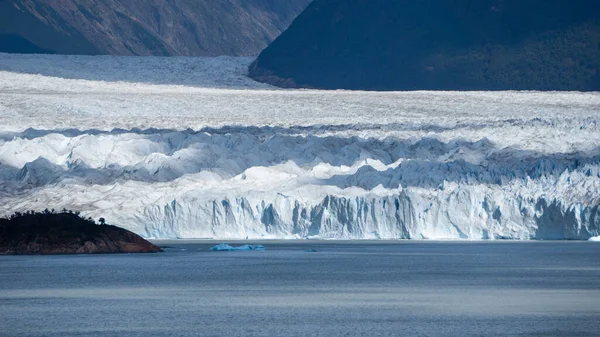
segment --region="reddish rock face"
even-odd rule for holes
[[[92,221],[70,213],[36,213],[14,216],[9,219],[0,219],[0,254],[90,254],[113,253],[153,253],[163,250],[132,232],[115,226],[107,225],[97,225]]]

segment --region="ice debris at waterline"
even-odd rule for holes
[[[600,236],[595,236],[597,237],[591,237],[589,240],[589,241],[600,242]]]
[[[266,248],[262,245],[248,245],[248,244],[236,247],[226,244],[220,244],[210,248],[210,251],[264,251]]]
[[[231,66],[213,64],[210,71],[193,72],[193,77],[177,84],[178,74],[190,72],[179,63],[149,58],[102,58],[102,67],[95,58],[75,56],[0,56],[0,216],[54,205],[80,211],[86,216],[105,218],[147,238],[166,239],[188,238],[237,239],[568,239],[587,240],[600,235],[600,92],[371,92],[299,90],[276,90],[248,79],[239,69],[247,69],[249,59],[227,59]],[[156,67],[174,75],[165,86],[155,74]],[[185,60],[198,63],[197,71],[206,59]]]

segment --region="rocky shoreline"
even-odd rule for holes
[[[121,253],[151,253],[162,252],[161,248],[149,242],[133,232],[111,225],[106,225],[102,219],[101,224],[97,224],[91,219],[82,218],[77,214],[68,212],[56,213],[47,211],[43,213],[28,212],[23,214],[19,213],[5,219],[0,219],[0,255],[34,255],[57,254],[98,254]]]

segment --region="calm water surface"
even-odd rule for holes
[[[164,242],[158,244],[168,246],[165,253],[145,255],[12,256],[0,258],[0,336],[600,336],[600,242],[381,242],[263,241],[266,252],[212,252],[207,249],[218,242],[204,241]],[[319,252],[306,252],[315,247]]]

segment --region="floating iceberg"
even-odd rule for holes
[[[600,236],[595,236],[597,237],[591,237],[589,240],[589,241],[600,242]]]
[[[219,244],[209,249],[212,251],[264,251],[265,247],[262,245],[244,245],[236,247],[226,244]]]

